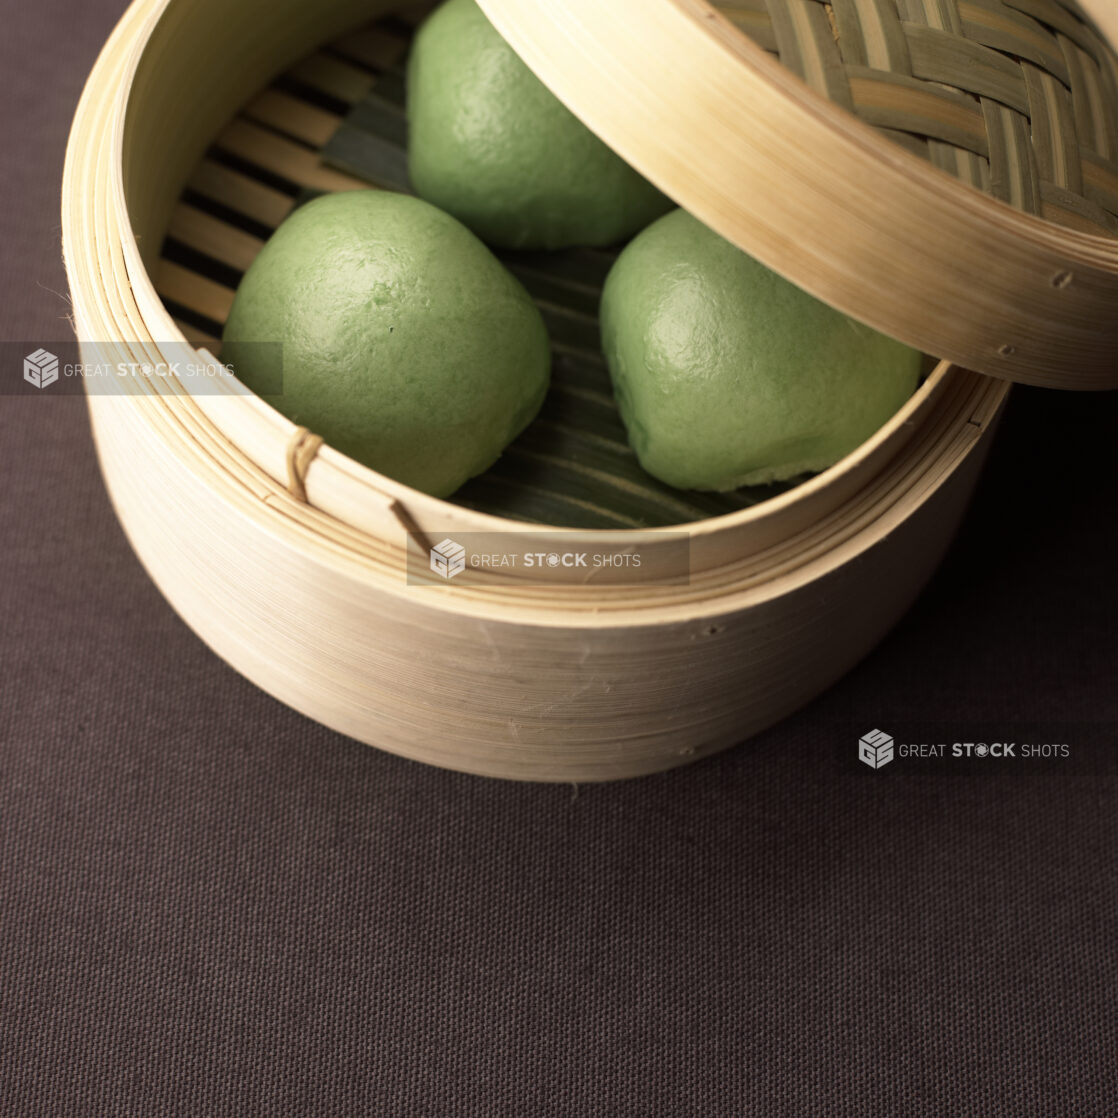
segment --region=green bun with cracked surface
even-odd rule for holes
[[[404,195],[366,190],[323,196],[297,209],[273,235],[241,280],[225,329],[222,355],[247,386],[264,394],[275,389],[277,348],[252,343],[282,342],[282,391],[265,397],[288,418],[323,437],[329,445],[385,475],[436,496],[446,496],[494,462],[504,448],[535,417],[545,395],[550,373],[550,345],[541,315],[525,290],[479,239],[456,220],[423,201]]]
[[[670,209],[673,204],[582,124],[528,69],[473,0],[447,0],[421,25],[408,64],[409,171],[417,194],[457,217],[487,242],[501,247],[547,249],[575,246],[605,246],[621,241]]]
[[[638,460],[650,474],[678,488],[722,491],[785,480],[831,466],[875,433],[915,391],[923,362],[920,353],[850,319],[777,275],[684,211],[676,210],[650,226],[625,248],[608,275],[601,302],[602,340],[621,413]]]

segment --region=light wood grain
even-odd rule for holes
[[[192,174],[188,183],[191,190],[239,214],[251,215],[267,228],[275,229],[290,212],[294,204],[293,197],[261,183],[256,179],[207,158],[202,160]]]
[[[324,165],[317,151],[243,118],[238,118],[229,124],[215,140],[216,147],[273,173],[283,179],[304,188],[325,191],[368,189],[367,183]]]

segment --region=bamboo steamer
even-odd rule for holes
[[[642,4],[639,20],[628,0],[483,0],[486,11],[539,75],[606,140],[689,209],[796,281],[893,334],[997,375],[991,378],[939,360],[912,401],[881,432],[828,472],[760,505],[687,523],[691,564],[687,582],[654,575],[633,584],[564,583],[500,572],[420,587],[405,577],[409,552],[422,561],[431,542],[457,533],[538,533],[522,523],[426,496],[355,464],[235,386],[194,395],[172,382],[127,382],[88,399],[105,484],[135,551],[172,606],[221,657],[274,696],[345,735],[421,761],[480,774],[529,780],[597,781],[659,771],[734,744],[799,707],[851,667],[902,614],[935,568],[962,517],[1008,391],[1007,377],[1082,387],[1113,385],[1118,253],[1093,186],[1075,207],[1028,216],[980,193],[974,161],[958,161],[976,180],[964,186],[830,103],[725,20],[753,27],[764,0],[714,9],[686,0]],[[217,350],[215,336],[168,308],[194,308],[220,323],[230,289],[164,254],[167,238],[228,266],[246,267],[263,239],[191,206],[192,191],[272,228],[293,204],[268,176],[320,191],[365,185],[326,165],[317,153],[338,124],[337,115],[269,83],[287,68],[337,101],[356,100],[392,58],[400,27],[415,14],[385,0],[136,0],[103,50],[75,115],[64,180],[63,237],[77,332],[85,362],[172,362]],[[669,532],[565,530],[548,537],[568,545],[614,544],[665,555]],[[802,162],[801,134],[824,145],[844,177],[822,201],[819,171]],[[834,233],[812,260],[788,230],[793,219]],[[698,144],[716,134],[718,158],[698,164],[683,159],[687,120]],[[748,126],[710,98],[728,93],[758,98]],[[751,208],[733,183],[760,190],[779,170],[792,203],[765,192]],[[785,139],[762,150],[754,124],[771,118]],[[797,22],[816,0],[776,5]],[[216,137],[235,157],[215,162],[207,152]],[[624,16],[648,35],[623,44]],[[995,281],[980,293],[973,270],[991,268]],[[882,255],[901,246],[912,253],[906,268]],[[314,45],[341,41],[339,50],[306,56]],[[825,10],[869,13],[860,0]],[[662,54],[666,34],[675,35],[679,55]]]

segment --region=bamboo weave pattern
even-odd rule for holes
[[[711,0],[712,6],[816,90],[932,164],[1014,207],[1069,227],[1118,237],[1118,57],[1069,0]]]

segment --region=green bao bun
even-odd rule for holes
[[[922,362],[920,353],[844,316],[777,275],[680,209],[654,223],[627,246],[609,273],[600,305],[603,344],[628,437],[643,467],[654,476],[678,488],[722,491],[780,481],[829,467],[868,438],[894,414],[916,389]]]
[[[412,47],[407,78],[410,177],[417,194],[457,217],[489,243],[508,248],[550,249],[573,246],[605,246],[621,241],[670,209],[673,204],[584,126],[528,69],[472,0],[446,0],[422,26]]]
[[[250,343],[282,342],[282,393],[267,398],[288,418],[322,436],[329,445],[385,475],[436,496],[445,496],[492,464],[507,444],[535,417],[545,395],[550,373],[549,341],[541,315],[523,287],[467,228],[418,198],[378,191],[356,191],[323,196],[296,210],[273,235],[242,279],[224,331],[223,357],[249,389],[274,391],[276,349]]]

